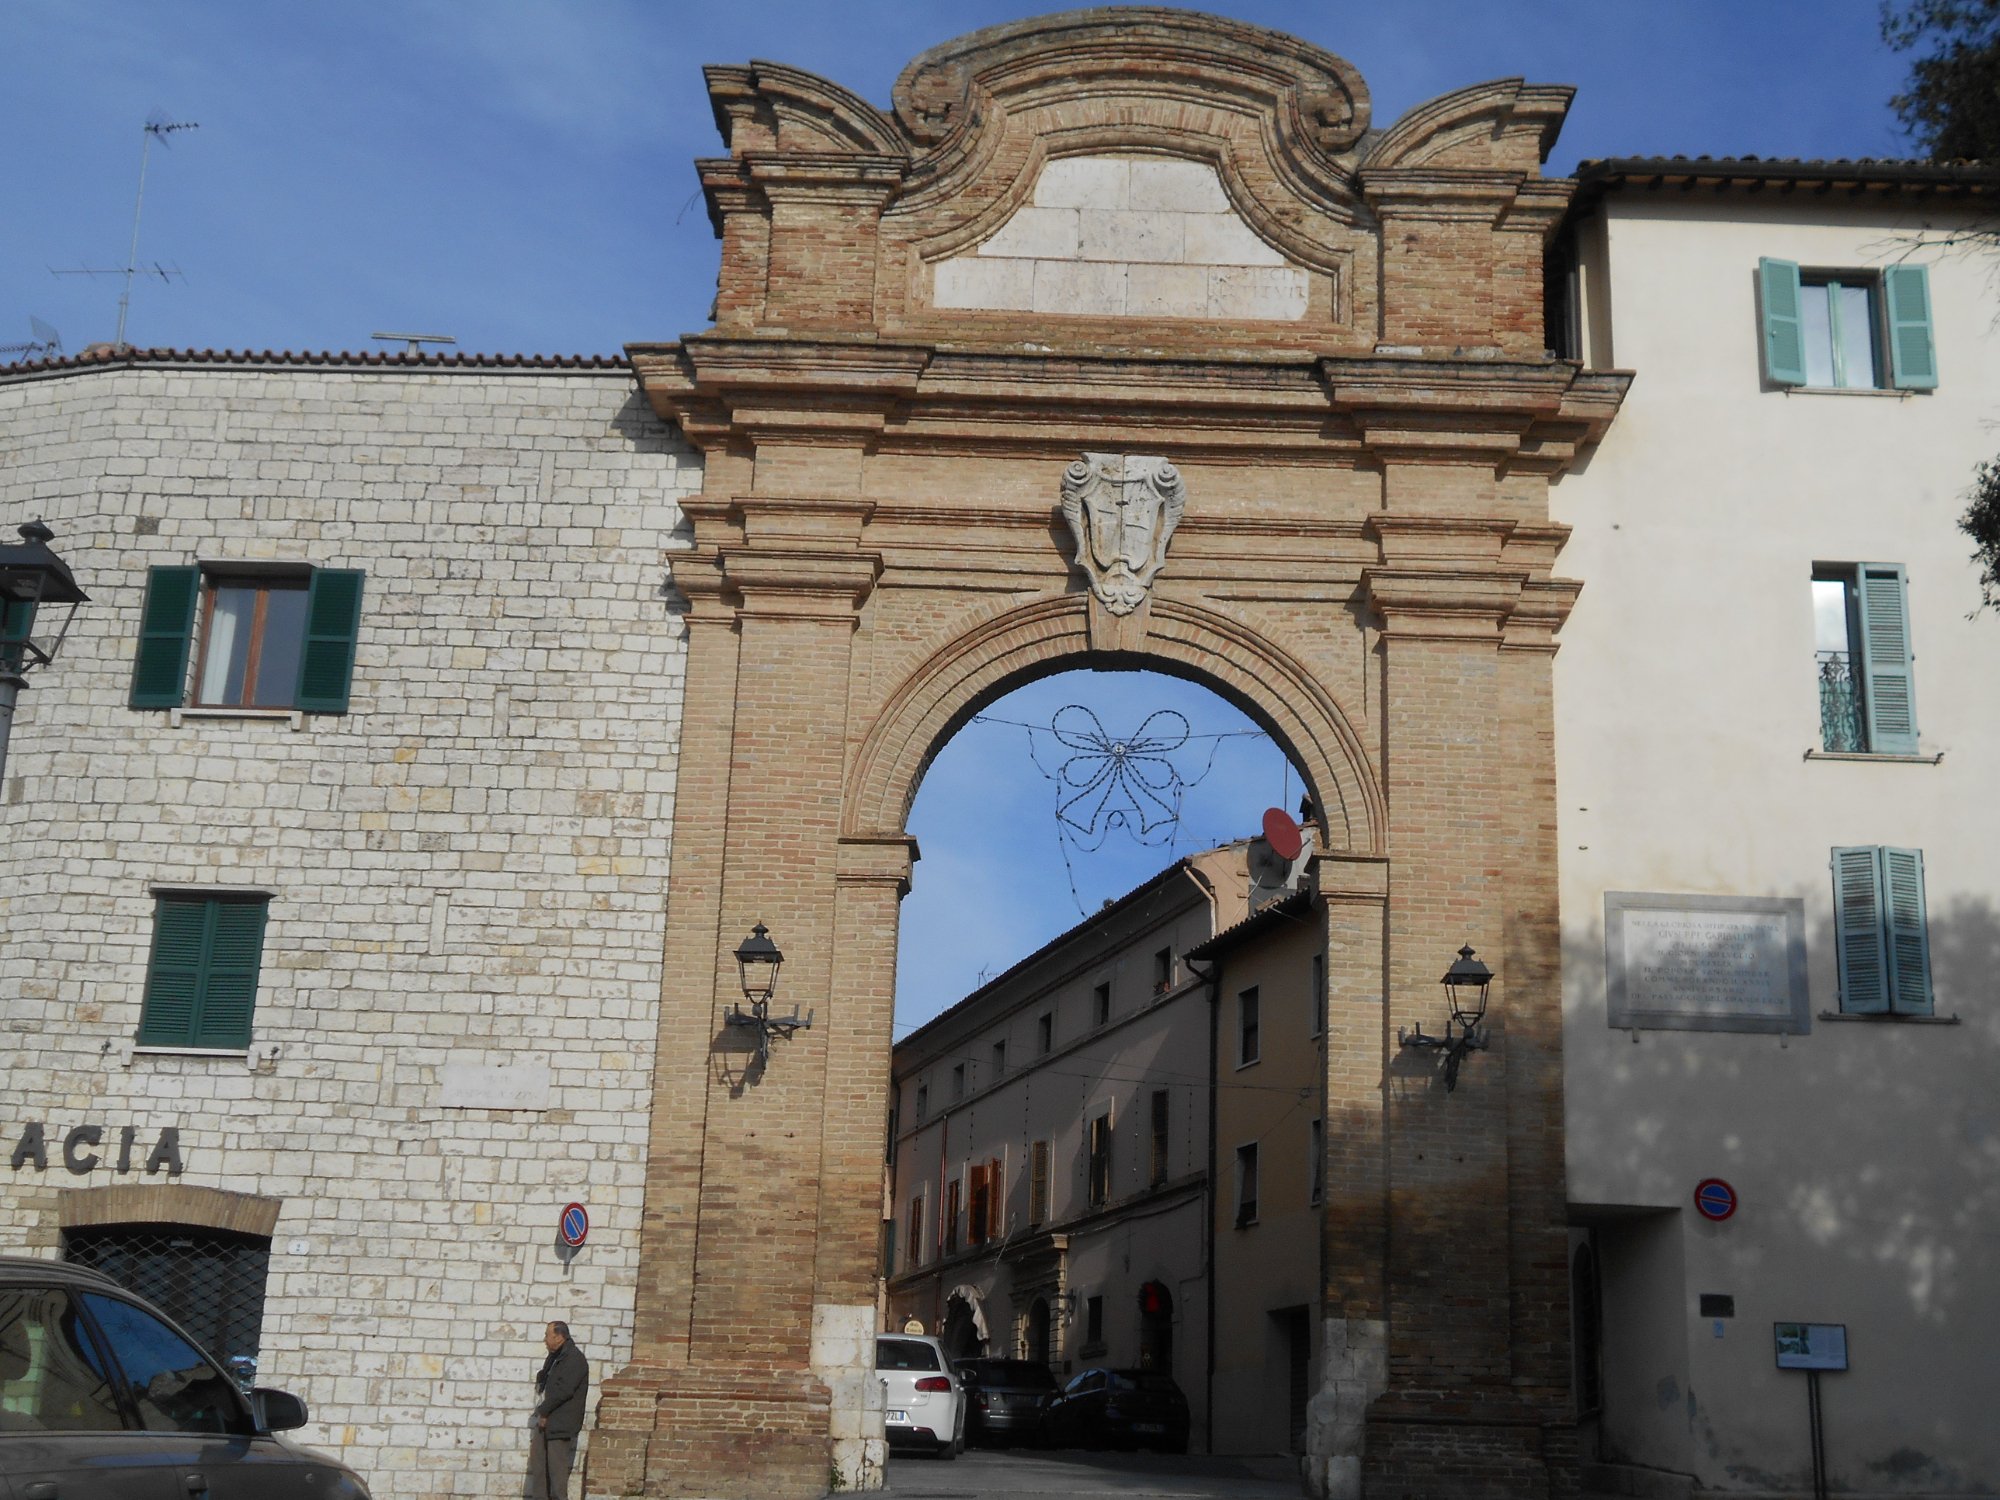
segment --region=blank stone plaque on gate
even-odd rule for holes
[[[1802,899],[1607,892],[1605,902],[1608,1024],[1615,1028],[1807,1033],[1810,1029]]]

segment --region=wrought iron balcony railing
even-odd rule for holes
[[[1866,750],[1860,700],[1849,654],[1845,652],[1821,651],[1816,653],[1820,701],[1822,749],[1828,752],[1858,753]]]

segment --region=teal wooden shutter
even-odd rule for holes
[[[1805,356],[1800,306],[1800,277],[1797,263],[1763,257],[1759,262],[1765,373],[1771,383],[1781,385],[1802,385],[1806,384]]]
[[[1839,847],[1833,850],[1835,897],[1835,927],[1841,1010],[1848,1013],[1877,1014],[1890,1010],[1878,852],[1877,847]]]
[[[1927,271],[1923,265],[1901,265],[1888,268],[1883,274],[1889,329],[1892,382],[1897,389],[1934,389],[1938,384]]]
[[[349,707],[351,677],[359,626],[364,574],[359,570],[327,570],[314,570],[308,590],[305,632],[295,706],[306,712],[345,713]]]
[[[1875,754],[1916,754],[1918,750],[1905,573],[1899,564],[1861,564],[1856,571],[1856,578],[1867,749]]]
[[[140,634],[129,704],[136,709],[173,708],[182,705],[186,688],[188,659],[200,586],[200,570],[194,567],[155,567],[150,569],[141,613]]]
[[[267,906],[264,900],[212,901],[206,967],[192,1046],[245,1049],[249,1047]]]
[[[210,902],[160,896],[156,902],[154,940],[137,1041],[142,1045],[192,1046],[204,958]]]
[[[1887,848],[1880,851],[1888,947],[1887,963],[1892,1009],[1899,1014],[1930,1014],[1933,1009],[1921,851]]]

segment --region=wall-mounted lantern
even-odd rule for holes
[[[767,1060],[772,1036],[790,1038],[797,1030],[812,1028],[812,1012],[802,1018],[795,1012],[786,1016],[772,1016],[770,1011],[784,954],[770,938],[767,928],[760,921],[735,951],[743,996],[750,1008],[734,1005],[724,1019],[728,1026],[754,1029],[756,1036],[756,1054],[760,1064]]]
[[[89,597],[78,587],[67,565],[48,547],[54,532],[40,521],[20,525],[21,544],[0,546],[0,774],[4,774],[6,751],[19,694],[27,685],[27,673],[52,662],[60,651],[77,608]],[[53,636],[34,636],[38,613],[50,605],[68,605]]]
[[[1489,1037],[1478,1029],[1486,1011],[1488,991],[1493,975],[1488,966],[1476,958],[1473,947],[1463,946],[1441,982],[1447,990],[1450,1013],[1442,1036],[1427,1035],[1419,1024],[1411,1031],[1398,1028],[1399,1046],[1441,1051],[1445,1054],[1444,1076],[1447,1092],[1454,1091],[1461,1062],[1473,1050],[1487,1050]]]

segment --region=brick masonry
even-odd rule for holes
[[[364,368],[357,362],[212,364],[143,356],[0,382],[0,516],[45,517],[90,599],[55,665],[32,675],[9,750],[0,854],[0,1021],[9,1051],[8,1144],[25,1121],[45,1121],[52,1145],[73,1124],[180,1129],[182,1175],[65,1171],[59,1156],[0,1175],[0,1246],[54,1256],[62,1227],[147,1220],[200,1224],[273,1236],[259,1379],[303,1394],[315,1420],[300,1436],[353,1462],[379,1494],[417,1499],[518,1494],[543,1320],[567,1318],[601,1379],[629,1356],[685,650],[664,560],[686,537],[676,499],[700,485],[701,460],[639,400],[626,370]],[[216,719],[126,706],[147,567],[261,559],[367,570],[350,714]],[[231,1057],[134,1053],[157,886],[258,888],[272,895],[251,1049]],[[540,1109],[444,1108],[448,1062],[475,1087],[497,1067],[547,1068]],[[592,1238],[567,1268],[556,1253],[557,1210],[572,1197],[590,1206]]]
[[[612,1382],[588,1482],[591,1495],[806,1495],[813,1423],[781,1419],[766,1399],[722,1410],[703,1395],[735,1379],[826,1411],[832,1476],[856,1488],[880,1483],[880,1419],[862,1340],[846,1359],[815,1330],[873,1316],[898,890],[911,874],[903,821],[929,758],[969,713],[1025,679],[1076,665],[1147,666],[1198,678],[1248,706],[1296,759],[1317,797],[1331,960],[1323,1365],[1305,1477],[1315,1494],[1554,1494],[1569,1484],[1574,1450],[1540,1436],[1568,1422],[1549,654],[1575,588],[1552,574],[1565,532],[1549,524],[1547,486],[1612,420],[1626,385],[1543,351],[1541,246],[1567,196],[1538,173],[1569,91],[1506,81],[1460,90],[1370,134],[1366,87],[1348,64],[1284,35],[1189,12],[1084,11],[971,34],[913,60],[883,112],[828,80],[762,62],[707,70],[728,155],[700,164],[723,254],[715,330],[629,351],[646,395],[708,458],[675,579],[690,601],[689,689],[633,1363]],[[1055,515],[1062,473],[1081,452],[1170,458],[1185,483],[1188,507],[1146,603],[1120,617],[1091,601]],[[1229,243],[1302,280],[1303,296],[1264,306],[1188,300],[1134,311],[1112,291],[1142,268],[1186,270],[1192,218],[1230,219]],[[1395,1049],[1395,1023],[1438,1016],[1439,976],[1464,941],[1497,958],[1492,1047],[1447,1101],[1434,1064]],[[729,951],[760,920],[786,950],[785,1000],[818,1018],[754,1072],[716,1038],[736,983]],[[1458,1443],[1448,1474],[1424,1455]]]

